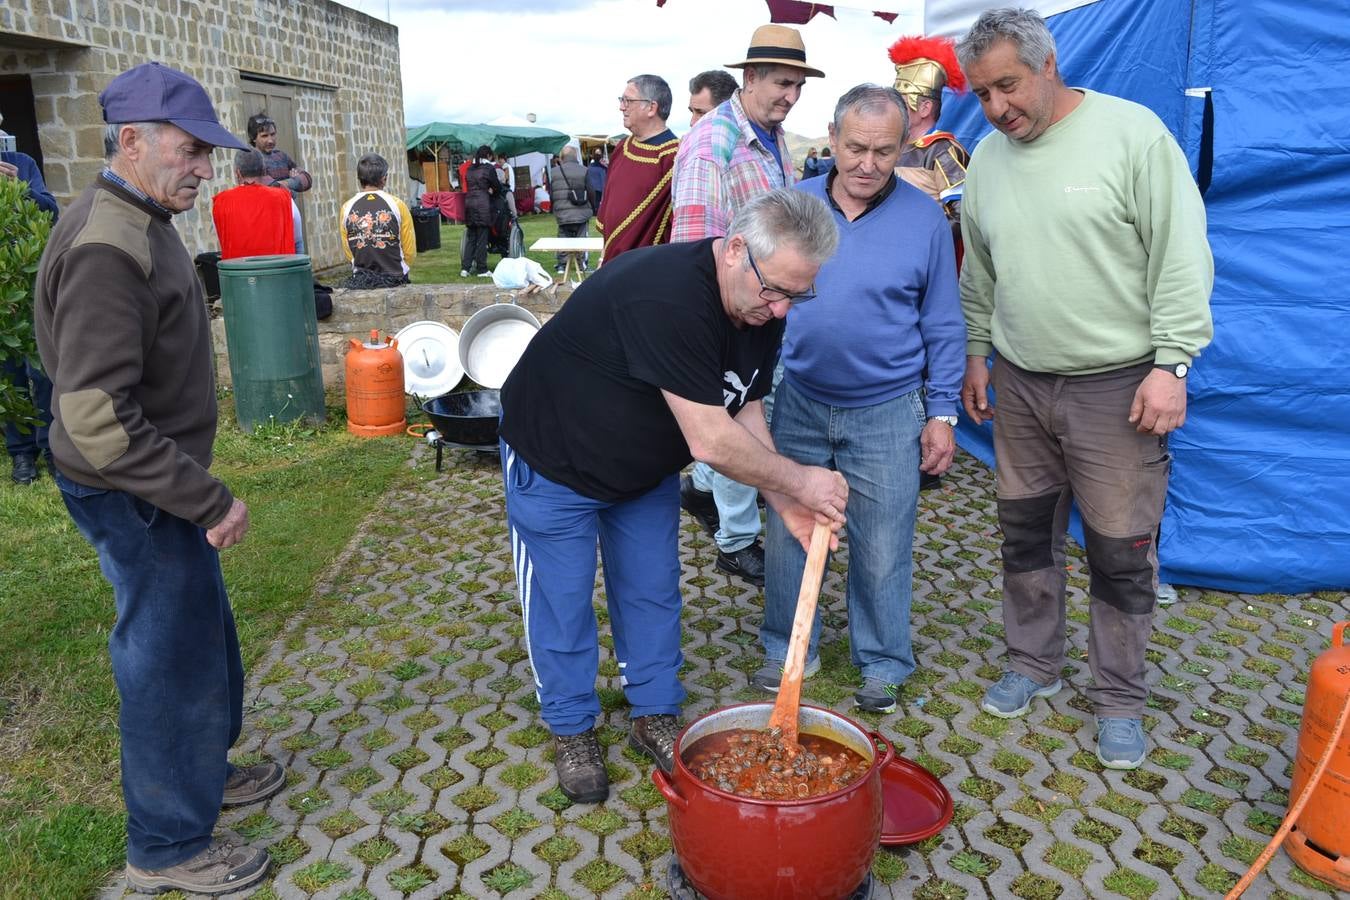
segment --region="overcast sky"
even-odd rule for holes
[[[769,20],[764,0],[668,0],[662,9],[652,0],[339,0],[374,17],[390,20],[399,28],[405,120],[410,127],[433,121],[477,123],[508,115],[536,114],[538,125],[570,133],[617,133],[623,131],[616,101],[628,77],[649,72],[667,79],[675,98],[669,125],[679,134],[688,128],[688,79],[700,71],[743,59],[753,29]],[[825,79],[810,79],[786,124],[789,131],[812,137],[824,135],[837,96],[862,81],[891,84],[895,73],[886,51],[897,38],[920,30],[920,0],[880,0],[879,9],[913,9],[890,24],[863,11],[836,7],[837,20],[819,14],[802,29],[809,64],[826,72]]]

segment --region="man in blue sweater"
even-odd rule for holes
[[[840,238],[838,251],[819,270],[814,301],[800,305],[788,319],[782,349],[784,373],[776,395],[771,435],[779,452],[799,463],[832,468],[843,474],[851,489],[847,527],[849,550],[847,601],[852,660],[865,678],[855,702],[867,711],[892,711],[898,688],[915,668],[910,636],[912,550],[920,470],[937,475],[949,468],[955,453],[953,430],[964,369],[965,329],[959,301],[951,232],[941,208],[924,193],[896,178],[894,169],[909,132],[905,100],[892,88],[866,84],[851,89],[838,101],[829,133],[836,166],[827,176],[800,183],[796,188],[823,198],[833,211]],[[753,679],[764,690],[777,691],[804,563],[803,549],[770,510],[766,556],[766,606],[761,638],[767,661]],[[818,670],[819,619],[808,649],[807,674]]]
[[[40,473],[37,462],[40,454],[51,468],[48,432],[51,419],[50,408],[52,384],[35,358],[30,360],[7,359],[0,368],[0,377],[8,380],[22,392],[27,393],[37,411],[39,422],[37,426],[21,428],[15,422],[6,422],[4,426],[6,448],[12,459],[11,479],[15,484],[26,485],[35,481]],[[0,178],[16,179],[28,185],[28,197],[55,220],[58,214],[57,202],[46,186],[40,170],[32,156],[15,150],[0,149]],[[10,137],[0,129],[0,137]]]

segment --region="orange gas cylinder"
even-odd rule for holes
[[[1319,655],[1311,666],[1300,735],[1294,762],[1290,798],[1294,803],[1310,779],[1330,741],[1336,740],[1336,745],[1325,770],[1284,843],[1285,849],[1297,865],[1308,873],[1342,890],[1350,890],[1350,727],[1335,737],[1336,727],[1350,696],[1350,648],[1342,643],[1349,622],[1339,622],[1332,628],[1332,647]]]
[[[348,421],[347,428],[353,434],[368,437],[402,434],[406,427],[406,402],[404,394],[404,363],[395,340],[380,341],[378,330],[371,330],[369,343],[351,339],[345,361],[345,377]]]

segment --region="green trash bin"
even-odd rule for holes
[[[270,421],[285,422],[305,418],[319,425],[326,418],[310,257],[302,255],[249,256],[220,262],[218,268],[230,366],[239,424],[248,433],[258,424]]]

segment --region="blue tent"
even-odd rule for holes
[[[1343,589],[1350,586],[1350,108],[1350,32],[1340,5],[1303,0],[1102,0],[1060,3],[1047,21],[1057,41],[1064,81],[1138,101],[1160,115],[1189,157],[1205,200],[1217,274],[1212,303],[1216,335],[1191,374],[1187,423],[1173,438],[1174,469],[1159,547],[1163,580],[1249,592]],[[971,148],[989,129],[973,97],[947,98],[942,124]],[[930,0],[927,30],[959,37],[984,2]],[[963,447],[992,462],[991,432],[964,421],[957,435]]]

